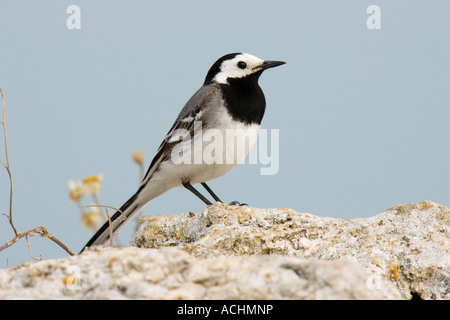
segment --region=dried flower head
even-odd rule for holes
[[[96,195],[100,192],[101,183],[103,179],[103,173],[99,173],[96,177],[95,175],[88,176],[84,179],[82,183],[83,185],[83,190],[84,194]]]
[[[84,195],[83,184],[79,181],[76,182],[72,180],[69,180],[68,184],[69,188],[69,197],[72,203],[73,202],[79,202],[82,196]]]
[[[139,166],[143,165],[143,155],[145,152],[145,150],[139,150],[141,151],[136,151],[132,153],[132,158]]]
[[[98,229],[97,228],[97,223],[103,221],[103,217],[102,216],[99,208],[94,206],[91,210],[87,211],[82,214],[81,219],[83,227],[87,229],[90,228],[94,230]]]

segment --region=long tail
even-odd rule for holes
[[[112,231],[113,235],[117,233],[121,227],[122,227],[135,216],[143,209],[144,205],[139,204],[138,197],[141,190],[138,190],[119,210],[115,212],[111,218],[112,226]],[[105,244],[110,238],[110,225],[108,220],[94,235],[87,243],[80,252],[81,253],[88,247]]]

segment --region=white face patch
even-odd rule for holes
[[[232,59],[224,61],[219,69],[221,70],[213,79],[216,83],[227,84],[227,78],[241,78],[247,76],[256,72],[260,70],[259,65],[260,67],[263,63],[265,61],[250,54],[243,53],[243,54],[238,55]],[[241,68],[245,65],[245,68]]]

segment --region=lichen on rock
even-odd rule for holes
[[[22,264],[8,269],[0,269],[0,299],[403,299],[450,299],[450,212],[446,207],[429,201],[395,206],[373,217],[347,220],[317,216],[288,209],[264,209],[225,205],[217,202],[202,212],[168,216],[147,216],[140,219],[137,231],[131,243],[133,247],[115,248],[103,246],[90,248],[80,255],[67,258]]]
[[[347,220],[315,216],[307,213],[302,213],[289,209],[261,209],[248,207],[230,206],[219,203],[209,207],[201,214],[166,216],[149,216],[141,218],[138,230],[132,242],[138,247],[155,248],[162,246],[176,246],[185,250],[193,255],[204,259],[221,256],[274,254],[292,256],[308,259],[335,260],[344,259],[355,262],[376,274],[395,283],[404,298],[419,297],[425,299],[450,299],[450,213],[447,207],[429,201],[395,206],[373,217]],[[172,234],[179,234],[176,240]],[[183,230],[182,235],[176,230]]]

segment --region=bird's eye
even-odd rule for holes
[[[248,66],[247,65],[245,62],[241,61],[240,60],[237,64],[238,67],[242,69],[244,69]]]

